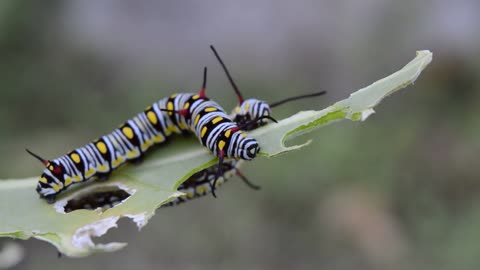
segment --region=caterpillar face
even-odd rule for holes
[[[253,120],[258,119],[264,116],[270,116],[271,112],[270,106],[265,102],[261,100],[255,99],[247,99],[240,104],[235,107],[232,113],[234,117],[233,121],[237,123],[240,127],[241,126],[249,122],[251,123],[243,128],[243,130],[252,130],[256,128],[265,124],[266,123],[261,121],[257,122],[252,122],[250,121]]]
[[[235,133],[233,138],[232,139],[234,143],[230,145],[231,151],[235,151],[235,158],[240,159],[247,160],[251,160],[255,158],[257,153],[260,151],[260,147],[258,143],[255,139],[248,137],[246,137],[246,134],[240,131]]]
[[[56,194],[64,188],[65,179],[64,178],[64,170],[62,165],[58,161],[54,160],[48,162],[45,169],[40,177],[36,190],[39,193],[41,197],[45,197]]]
[[[256,155],[260,150],[260,148],[257,142],[255,141],[250,143],[249,143],[243,151],[244,151],[244,154],[249,158],[245,158],[243,159],[249,160],[253,159],[257,156]]]

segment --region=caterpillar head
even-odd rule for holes
[[[48,162],[45,169],[40,177],[39,181],[37,185],[37,191],[42,197],[46,197],[58,193],[64,186],[64,171],[62,165],[58,163],[59,162],[54,160]]]
[[[27,149],[26,151],[39,160],[44,164],[45,168],[42,174],[39,179],[36,189],[41,198],[45,198],[49,203],[53,203],[55,200],[55,195],[64,188],[65,179],[64,169],[58,160],[47,160],[40,157]]]
[[[240,159],[247,160],[251,160],[255,158],[257,154],[260,150],[260,147],[257,141],[251,138],[244,138],[240,143],[239,151],[239,155]]]
[[[266,124],[266,122],[262,120],[258,121],[251,121],[254,120],[260,119],[263,117],[271,115],[271,109],[268,103],[264,101],[256,99],[247,99],[235,107],[232,113],[234,119],[232,120],[242,127],[242,129],[248,131],[257,128]]]
[[[228,152],[233,153],[233,157],[237,159],[250,160],[254,159],[259,151],[260,151],[260,147],[257,141],[251,137],[247,137],[245,133],[241,131],[237,131],[232,136],[232,140],[229,147]]]

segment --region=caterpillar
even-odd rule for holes
[[[192,133],[196,135],[203,146],[209,149],[219,160],[217,171],[215,179],[222,175],[224,159],[237,159],[250,160],[254,158],[260,149],[257,141],[247,136],[236,123],[232,121],[220,106],[215,102],[206,97],[206,87],[207,69],[205,66],[202,87],[198,94],[190,93],[175,94],[156,102],[112,132],[84,146],[71,151],[65,155],[52,160],[45,159],[27,149],[25,150],[44,164],[45,168],[38,182],[36,190],[39,195],[49,203],[55,203],[57,195],[75,183],[86,181],[95,177],[100,180],[106,180],[112,171],[129,161],[141,160],[146,151],[154,145],[166,142],[167,138],[173,134]],[[260,119],[272,118],[267,116]],[[213,185],[212,193],[215,194]]]
[[[215,180],[218,169],[218,165],[215,165],[200,171],[194,174],[181,184],[180,185],[177,190],[184,194],[178,197],[173,200],[161,206],[163,207],[174,206],[191,200],[197,198],[205,196],[212,193],[213,187],[213,183]],[[231,178],[235,172],[238,172],[237,165],[239,161],[235,160],[228,160],[223,163],[222,167],[223,173],[218,178],[215,184],[215,188],[217,188],[224,183],[229,180],[230,176]]]
[[[265,101],[258,99],[252,98],[245,100],[226,66],[213,45],[210,45],[210,47],[225,73],[238,99],[238,103],[232,112],[231,117],[236,124],[244,131],[250,131],[266,124],[265,119],[269,119],[275,122],[277,122],[271,115],[271,109],[280,105],[296,100],[324,95],[327,91],[321,91],[304,95],[294,96],[275,102],[269,104]],[[218,175],[217,175],[212,184],[213,189],[211,193],[215,196],[214,190]],[[246,179],[243,175],[242,179]]]
[[[294,96],[275,102],[269,104],[265,101],[252,98],[244,100],[238,88],[223,61],[214,47],[209,46],[222,67],[233,89],[237,95],[239,101],[237,105],[233,110],[230,116],[243,131],[250,131],[266,124],[262,119],[267,116],[271,116],[272,112],[272,108],[282,105],[291,101],[324,95],[326,91],[317,92],[304,95]],[[238,168],[238,161],[231,160],[224,163],[223,174],[218,176],[214,173],[218,171],[218,164],[196,173],[189,178],[178,187],[178,191],[185,194],[162,206],[171,206],[186,202],[193,199],[205,196],[211,193],[213,189],[219,186],[235,175],[239,176],[247,185],[253,189],[258,190],[260,187],[253,184],[242,174]]]

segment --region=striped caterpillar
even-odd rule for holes
[[[290,97],[270,104],[262,100],[252,98],[244,100],[238,88],[223,61],[214,47],[209,46],[222,67],[230,83],[238,98],[239,102],[230,115],[231,119],[244,131],[251,131],[267,123],[261,119],[271,116],[271,109],[291,101],[323,95],[327,91],[322,91],[309,94]],[[197,198],[202,197],[214,192],[214,189],[227,181],[234,175],[239,176],[246,185],[257,191],[260,187],[253,184],[242,174],[238,168],[238,160],[229,160],[224,163],[223,173],[220,177],[214,173],[218,171],[218,165],[205,169],[193,175],[179,186],[178,191],[185,194],[162,206],[173,206]]]
[[[27,149],[27,152],[42,162],[46,168],[40,178],[35,191],[49,203],[55,203],[57,195],[75,183],[82,182],[95,177],[100,180],[106,180],[112,171],[129,161],[135,161],[141,159],[145,152],[154,145],[163,143],[173,134],[192,133],[196,135],[203,146],[207,147],[213,154],[219,158],[218,168],[215,179],[222,175],[224,159],[238,159],[249,160],[254,159],[260,148],[256,140],[247,136],[236,123],[232,121],[220,106],[205,96],[207,68],[204,68],[203,85],[198,94],[188,93],[175,94],[156,102],[112,132],[84,146],[71,151],[65,155],[52,160],[45,159]],[[267,116],[260,119],[272,118]]]

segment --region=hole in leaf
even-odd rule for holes
[[[91,210],[95,210],[100,209],[102,212],[114,207],[122,202],[132,195],[126,191],[116,186],[112,186],[108,187],[104,187],[100,189],[91,190],[88,194],[82,194],[69,200],[64,207],[64,212],[67,213],[77,210],[82,209]]]

